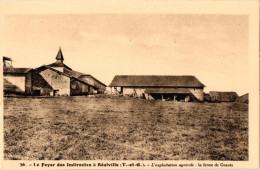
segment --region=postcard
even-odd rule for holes
[[[259,168],[259,15],[259,1],[153,1],[1,1],[0,3],[0,53],[3,60],[1,66],[1,148],[1,170],[47,169],[51,170],[66,169],[240,169]]]

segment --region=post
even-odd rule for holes
[[[174,95],[174,101],[176,101],[177,95]]]

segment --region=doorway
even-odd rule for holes
[[[53,96],[56,96],[59,91],[60,90],[53,90]]]
[[[40,90],[33,90],[33,95],[36,96],[40,96],[41,92]]]

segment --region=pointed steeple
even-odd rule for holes
[[[64,57],[63,59],[63,55],[60,47],[58,53],[56,57],[56,62],[58,62],[63,63]]]

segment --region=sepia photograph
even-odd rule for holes
[[[249,147],[250,143],[249,134],[249,113],[252,101],[251,92],[252,87],[250,61],[251,48],[250,37],[250,16],[245,14],[209,13],[156,13],[151,12],[141,13],[64,13],[9,13],[2,15],[1,28],[1,43],[3,99],[3,160],[23,160],[27,161],[40,160],[50,161],[54,160],[117,161],[224,161],[223,167],[228,168],[233,167],[227,161],[246,162],[250,160]],[[173,168],[170,166],[161,164],[160,168]],[[145,165],[150,168],[154,163]],[[259,76],[254,79],[259,82]],[[26,166],[35,166],[34,163]]]

